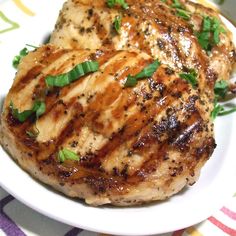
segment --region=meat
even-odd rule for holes
[[[200,93],[189,83],[162,63],[153,75],[141,80],[133,87],[124,87],[125,82],[128,75],[134,75],[154,61],[148,54],[127,51],[59,49],[51,45],[45,45],[25,57],[20,65],[12,87],[5,100],[1,123],[1,142],[3,146],[18,163],[27,171],[36,178],[50,185],[69,196],[83,198],[88,204],[99,205],[108,203],[122,206],[140,204],[151,201],[165,199],[181,190],[185,185],[194,183],[198,177],[201,168],[211,155],[215,147],[213,135],[213,124],[209,118],[212,107],[205,95]],[[82,62],[90,60],[99,62],[99,70],[82,77],[78,80],[62,88],[48,88],[45,83],[45,76],[61,74],[69,71],[76,65]],[[11,102],[20,111],[30,110],[35,100],[45,101],[46,107],[46,112],[36,119],[32,116],[23,122],[19,122],[15,117],[10,106]],[[71,160],[59,161],[58,154],[64,147],[80,156],[80,160]],[[199,76],[198,83],[208,87],[204,80]],[[28,133],[36,128],[38,132],[33,137]]]
[[[111,8],[107,7],[106,1],[76,0],[68,0],[61,11],[54,31],[51,37],[51,43],[66,48],[98,49],[102,47],[120,50],[128,49],[130,50],[139,49],[160,60],[165,64],[174,69],[181,70],[186,67],[189,68],[202,69],[204,74],[211,80],[216,80],[229,79],[233,66],[236,61],[236,57],[235,48],[232,42],[232,36],[220,19],[218,13],[208,8],[190,1],[180,1],[180,6],[175,6],[174,1],[170,0],[165,1],[157,0],[126,0],[130,8],[124,9],[117,7]],[[199,44],[196,35],[203,28],[203,22],[205,15],[218,20],[225,33],[219,33],[219,43],[213,46],[211,53],[204,51]],[[118,15],[121,17],[121,26],[119,32],[116,32],[113,23]],[[185,9],[181,16],[178,15]],[[183,16],[188,17],[186,21]]]
[[[224,32],[219,35],[219,43],[212,48],[211,53],[208,54],[209,58],[209,70],[207,71],[212,71],[215,75],[218,80],[227,80],[229,79],[233,69],[235,67],[236,57],[236,53],[235,46],[232,40],[232,34],[223,23],[220,18],[218,13],[212,9],[204,7],[203,5],[191,2],[192,1],[185,1],[186,7],[192,14],[191,18],[189,23],[193,25],[195,30],[198,31],[201,29],[204,16],[209,16],[213,18],[218,20],[222,26]]]
[[[78,1],[70,0],[65,3],[57,22],[54,32],[51,37],[51,41],[54,45],[61,46],[65,48],[84,48],[97,49],[103,47],[119,50],[126,49],[139,49],[160,60],[172,68],[178,68],[182,69],[183,67],[194,68],[201,64],[200,60],[205,61],[207,60],[202,54],[196,39],[192,37],[193,31],[183,19],[179,19],[172,13],[172,9],[168,6],[160,1],[136,1],[135,5],[133,1],[128,1],[130,8],[126,10],[115,8],[108,8],[105,1]],[[118,34],[112,25],[116,16],[122,15],[122,26]]]
[[[36,178],[69,196],[84,199],[89,204],[95,205],[110,204],[124,206],[141,204],[152,201],[165,199],[178,192],[187,185],[192,185],[198,178],[202,167],[214,151],[215,144],[211,114],[214,104],[214,85],[217,80],[228,80],[236,59],[235,50],[230,33],[214,11],[197,4],[187,1],[127,0],[129,8],[117,6],[109,8],[106,1],[76,0],[68,0],[61,11],[49,44],[45,45],[30,53],[20,63],[16,77],[4,103],[4,108],[1,118],[1,144],[19,164],[24,169]],[[201,39],[202,34],[207,35],[208,43]]]

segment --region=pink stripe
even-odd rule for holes
[[[185,229],[181,229],[181,230],[176,231],[171,235],[174,236],[182,236],[183,232],[184,234]]]
[[[225,207],[224,207],[220,210],[232,219],[235,220],[236,220],[236,212],[234,212],[229,209]]]
[[[225,225],[221,222],[215,218],[213,217],[209,217],[208,220],[213,224],[223,231],[224,232],[231,236],[236,236],[236,230],[233,229]]]

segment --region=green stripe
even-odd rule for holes
[[[5,16],[3,12],[0,11],[0,18],[5,22],[11,25],[11,27],[1,30],[0,29],[0,34],[3,33],[19,28],[20,26],[19,24],[11,20]]]

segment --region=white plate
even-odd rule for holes
[[[205,219],[211,215],[222,206],[226,198],[232,196],[235,185],[236,170],[235,145],[234,141],[236,138],[236,114],[216,119],[216,139],[218,145],[212,157],[203,168],[199,181],[192,187],[186,189],[169,200],[162,202],[141,207],[119,208],[105,206],[96,208],[88,206],[79,201],[69,199],[37,182],[21,169],[17,165],[0,147],[0,185],[22,202],[34,209],[50,217],[68,224],[92,231],[114,234],[129,235],[148,235],[173,231],[179,229],[184,228],[197,223]],[[38,3],[41,14],[34,17],[19,30],[13,31],[2,38],[0,34],[1,75],[0,94],[1,100],[6,94],[12,83],[15,71],[11,66],[12,59],[26,43],[37,45],[41,43],[46,34],[52,30],[62,1],[51,1],[49,8],[45,3]],[[236,39],[236,29],[228,22],[226,23],[233,32]]]

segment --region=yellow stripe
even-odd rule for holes
[[[30,16],[34,16],[35,14],[35,13],[31,11],[28,7],[23,4],[21,0],[12,0],[20,10],[21,10],[26,14]]]
[[[191,227],[187,229],[186,232],[191,236],[203,236],[198,230],[193,227]]]

